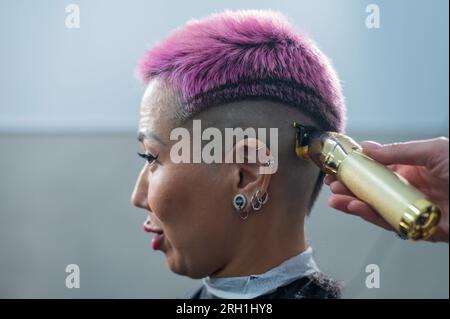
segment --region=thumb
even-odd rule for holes
[[[364,141],[360,143],[363,148],[364,152],[368,151],[369,152],[373,150],[377,150],[383,147],[382,145],[377,142],[373,141]]]
[[[440,143],[443,142],[439,139],[433,139],[431,140],[424,140],[401,143],[396,143],[383,145],[370,141],[366,141],[361,143],[364,153],[375,160],[385,165],[398,164],[425,166],[430,169],[431,169],[436,158],[440,156],[441,150]]]

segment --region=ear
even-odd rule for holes
[[[226,162],[234,165],[236,169],[235,171],[239,176],[235,181],[234,190],[236,194],[240,193],[246,195],[249,200],[259,190],[262,195],[268,190],[271,178],[271,173],[270,166],[273,162],[273,157],[269,149],[266,144],[255,138],[247,138],[239,141],[226,155]]]

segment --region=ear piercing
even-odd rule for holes
[[[241,194],[236,194],[232,202],[234,207],[239,214],[239,217],[244,220],[248,218],[249,214],[245,209],[245,208],[247,204],[247,199],[245,195]],[[267,203],[269,196],[266,190],[262,197],[260,195],[260,190],[259,190],[252,196],[251,201],[251,205],[254,211],[259,211],[262,207],[263,205]]]
[[[239,217],[244,220],[247,219],[249,214],[248,211],[244,211],[245,207],[246,207],[247,201],[246,196],[242,194],[237,194],[233,199],[232,203],[236,210],[239,214]]]
[[[251,201],[252,208],[256,211],[259,211],[262,207],[263,205],[267,203],[269,196],[267,192],[267,190],[261,198],[260,195],[260,190],[259,190],[252,196]]]

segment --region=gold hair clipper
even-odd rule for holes
[[[320,131],[314,128],[300,125],[294,122],[293,127],[297,129],[295,151],[297,156],[302,159],[310,159],[324,172],[333,176],[342,183],[359,199],[368,204],[384,218],[397,232],[401,238],[415,240],[427,239],[435,232],[440,219],[441,213],[438,207],[427,199],[425,195],[412,186],[401,176],[364,154],[361,146],[348,136],[336,132]]]

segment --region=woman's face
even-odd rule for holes
[[[239,241],[237,219],[231,203],[235,190],[233,185],[238,184],[240,174],[231,164],[207,164],[173,163],[170,158],[170,147],[178,141],[170,141],[170,132],[175,126],[176,96],[158,81],[151,81],[142,100],[140,112],[139,134],[142,138],[143,153],[150,155],[139,175],[132,197],[132,203],[136,206],[147,210],[148,218],[143,228],[158,233],[153,239],[152,245],[154,249],[161,250],[166,256],[169,268],[174,272],[194,278],[199,278],[211,275],[221,270],[226,264]]]

